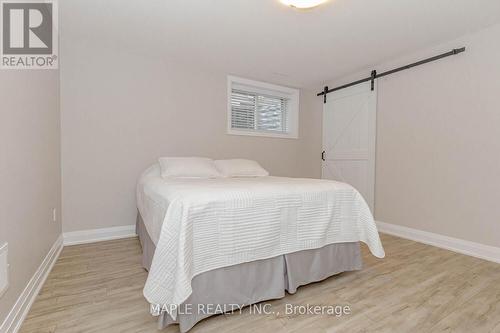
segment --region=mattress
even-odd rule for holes
[[[159,166],[155,165],[147,170],[140,178],[137,188],[137,204],[148,233],[156,247],[147,281],[144,290],[144,295],[151,304],[180,305],[192,294],[191,282],[194,277],[205,272],[244,263],[277,257],[281,255],[319,248],[332,244],[362,241],[366,243],[373,254],[378,257],[383,257],[384,253],[373,218],[366,203],[358,192],[348,184],[326,180],[272,177],[207,179],[163,179],[160,175]],[[173,320],[176,313],[171,313]]]

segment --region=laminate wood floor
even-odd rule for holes
[[[270,302],[273,311],[281,313],[274,315],[262,315],[250,314],[247,307],[241,314],[221,315],[209,318],[196,325],[190,332],[196,333],[253,332],[265,333],[300,332],[500,332],[500,265],[392,236],[381,235],[386,252],[386,259],[375,259],[363,245],[364,270],[344,273],[318,283],[300,287],[296,294]],[[137,237],[91,244],[65,247],[30,311],[21,329],[21,333],[36,332],[157,332],[155,319],[149,315],[149,307],[141,292],[148,274],[141,268],[141,250]],[[349,305],[352,314],[339,317],[331,315],[284,315],[286,303],[300,305]],[[161,332],[169,333],[178,332],[178,326],[171,326]]]

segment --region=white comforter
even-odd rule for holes
[[[194,276],[210,270],[298,251],[322,247],[333,243],[362,241],[367,244],[373,255],[381,258],[385,256],[373,218],[367,205],[359,193],[351,186],[343,183],[326,180],[275,177],[207,179],[161,179],[157,165],[144,173],[138,183],[137,192],[138,207],[150,236],[157,246],[144,290],[145,297],[152,304],[178,305],[185,301],[192,292],[191,281]],[[175,320],[175,313],[170,314]]]

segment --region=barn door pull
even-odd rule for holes
[[[321,154],[321,157],[322,161],[325,161],[325,151],[323,150]]]

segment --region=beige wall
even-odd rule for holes
[[[187,64],[125,52],[100,45],[97,53],[95,45],[80,44],[63,34],[62,49],[61,97],[62,123],[63,215],[64,231],[72,231],[135,224],[136,205],[135,200],[135,185],[139,174],[161,156],[205,156],[215,158],[243,157],[257,160],[274,175],[320,177],[319,151],[310,148],[321,146],[321,100],[315,97],[314,92],[300,91],[300,139],[268,138],[226,135],[226,107],[227,81],[226,73],[213,72]]]
[[[62,129],[63,205],[64,231],[71,231],[134,224],[135,210],[134,186],[138,175],[161,155],[202,155],[216,158],[245,157],[258,160],[275,175],[320,177],[321,123],[321,99],[315,96],[316,89],[301,91],[300,140],[231,136],[226,134],[226,74],[186,64],[115,49],[112,45],[87,45],[63,34],[62,51]],[[495,97],[500,87],[498,76],[500,48],[496,42],[500,29],[498,25],[481,32],[374,67],[381,71],[462,45],[468,48],[466,53],[384,78],[379,81],[376,188],[376,218],[382,221],[492,245],[500,245],[499,233],[494,230],[495,218],[500,212],[494,202],[498,196],[500,181],[496,171],[500,165],[497,132],[499,102]],[[367,75],[372,68],[367,69],[336,83]]]
[[[58,215],[58,222],[52,222],[52,207],[61,212],[60,179],[60,136],[59,101],[59,72],[54,70],[0,70],[0,239],[0,243],[9,242],[10,287],[0,300],[0,325],[8,314],[15,302],[61,232],[61,220]]]
[[[389,63],[375,66],[377,70],[382,71],[462,46],[468,47],[465,53],[380,79],[378,87],[377,152],[375,214],[378,220],[385,222],[500,247],[499,219],[500,215],[500,136],[500,101],[498,97],[500,90],[500,24],[488,29]],[[347,83],[351,79],[369,75],[371,68],[335,83]]]

